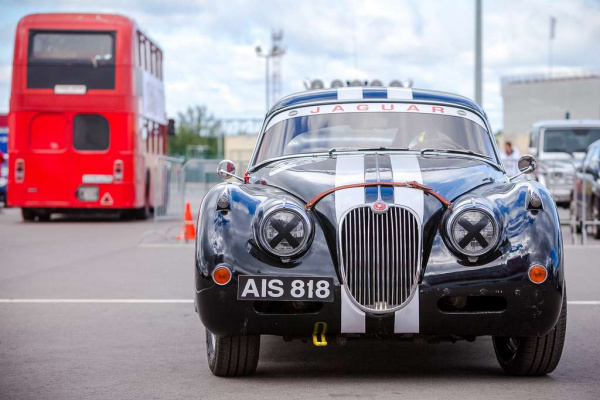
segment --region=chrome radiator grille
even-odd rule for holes
[[[368,311],[383,312],[398,308],[410,298],[413,288],[417,283],[420,259],[421,233],[418,221],[412,212],[402,207],[392,206],[385,213],[376,213],[368,206],[351,209],[342,219],[340,229],[340,263],[344,282],[355,301]]]

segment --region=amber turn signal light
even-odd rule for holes
[[[232,274],[230,270],[227,266],[221,265],[215,268],[212,274],[213,279],[216,284],[221,285],[225,285],[230,282],[231,278],[232,278]]]
[[[532,282],[536,284],[540,284],[544,282],[547,278],[548,273],[547,272],[546,268],[540,265],[534,265],[529,268],[528,274],[529,278]]]

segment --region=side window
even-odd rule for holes
[[[109,146],[110,133],[109,124],[107,120],[103,116],[94,114],[79,114],[74,117],[73,126],[73,146],[76,150],[89,151],[100,151],[107,150]]]
[[[530,142],[529,147],[537,148],[538,135],[538,131],[531,131],[530,134]]]

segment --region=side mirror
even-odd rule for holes
[[[217,172],[221,179],[227,180],[233,177],[243,182],[243,178],[239,177],[235,175],[236,169],[235,165],[232,161],[228,160],[222,160],[218,165]]]
[[[531,155],[524,155],[519,159],[518,163],[518,167],[521,172],[514,176],[509,178],[510,182],[511,181],[524,174],[529,174],[533,172],[536,168],[537,162],[535,158]]]
[[[173,119],[169,119],[168,122],[167,132],[167,136],[174,136],[176,135],[175,124],[175,120]]]
[[[536,160],[533,156],[529,155],[524,155],[519,159],[518,163],[518,167],[521,172],[521,173],[526,174],[532,173],[536,168]]]

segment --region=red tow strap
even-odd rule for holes
[[[430,187],[419,183],[415,181],[405,182],[376,181],[378,182],[357,183],[355,184],[344,185],[332,188],[325,191],[316,196],[305,205],[305,209],[308,210],[312,209],[321,199],[334,192],[339,190],[360,187],[384,186],[401,187],[406,187],[421,190],[437,199],[447,208],[451,208],[451,202],[435,191]]]

